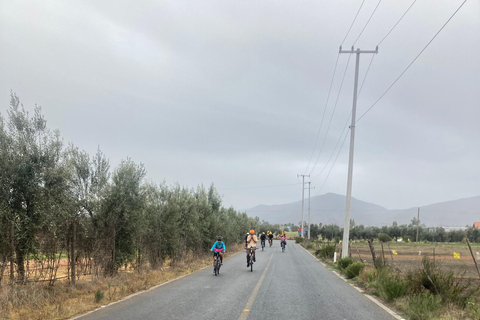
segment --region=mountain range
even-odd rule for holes
[[[392,225],[396,221],[399,225],[411,223],[412,219],[420,215],[420,223],[428,227],[460,227],[471,226],[476,221],[480,221],[480,196],[443,202],[425,206],[399,210],[389,210],[379,205],[362,201],[351,197],[351,219],[355,221],[355,225],[374,226]],[[346,197],[342,195],[328,193],[310,198],[310,223],[335,224],[340,226],[344,225]],[[302,218],[302,200],[280,205],[261,205],[245,210],[248,216],[257,217],[271,224],[285,224],[290,223],[301,224]],[[304,203],[303,219],[305,224],[309,221],[308,198]]]

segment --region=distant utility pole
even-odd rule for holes
[[[353,171],[354,140],[355,132],[356,112],[357,94],[358,82],[359,62],[361,53],[378,53],[378,47],[377,45],[376,50],[362,51],[360,49],[354,50],[353,45],[350,51],[343,51],[341,45],[340,47],[339,53],[356,53],[356,61],[355,74],[354,89],[353,100],[352,115],[352,119],[350,129],[351,130],[350,141],[349,161],[348,174],[347,190],[346,201],[346,207],[344,229],[343,233],[342,250],[342,258],[348,257],[349,232],[350,222],[351,200],[352,179]]]
[[[303,183],[302,184],[302,218],[301,233],[301,237],[304,238],[304,192],[305,186],[304,188],[305,181],[305,177],[310,177],[310,175],[298,175],[297,173],[297,177],[302,176]]]
[[[308,209],[308,238],[310,241],[310,227],[311,229],[310,222],[310,194],[311,186],[311,182],[308,182],[309,186],[309,194],[308,198],[309,196]],[[314,187],[313,189],[315,189]]]
[[[417,229],[416,238],[416,242],[418,242],[419,238],[419,224],[420,222],[419,217],[420,209],[418,206],[417,217]]]

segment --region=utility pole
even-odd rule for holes
[[[419,236],[419,221],[420,223],[419,216],[420,209],[418,206],[417,217],[417,230],[416,237],[416,241],[418,244]]]
[[[358,84],[359,62],[361,53],[378,53],[378,45],[375,50],[361,51],[360,49],[354,50],[354,47],[352,45],[351,51],[343,51],[341,45],[340,48],[339,53],[356,53],[355,79],[354,84],[353,104],[352,111],[352,119],[350,129],[351,132],[350,139],[349,164],[348,171],[347,192],[346,197],[346,207],[344,229],[343,233],[342,248],[342,258],[348,257],[349,232],[350,224],[351,198],[353,167],[354,143],[355,130],[356,114],[357,92]]]
[[[310,227],[311,229],[310,222],[310,194],[311,186],[311,182],[308,182],[309,186],[309,194],[308,198],[309,196],[308,209],[308,238],[310,241]],[[314,187],[313,189],[315,189]]]
[[[305,177],[310,177],[310,175],[297,175],[297,177],[302,176],[303,183],[302,184],[302,217],[301,234],[302,238],[304,238],[304,191]]]

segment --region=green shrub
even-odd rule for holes
[[[358,261],[355,261],[347,267],[344,271],[345,274],[348,279],[352,279],[359,276],[360,272],[365,266],[364,264]]]
[[[423,320],[436,319],[442,309],[442,300],[439,296],[432,294],[429,292],[425,292],[411,296],[408,303],[408,307],[405,311],[409,316],[411,320]]]
[[[390,302],[397,298],[401,297],[405,295],[408,283],[404,280],[390,274],[389,269],[383,268],[378,271],[377,277],[376,284],[377,291],[379,296],[386,300]]]
[[[95,302],[98,303],[102,300],[104,296],[104,292],[100,290],[97,290],[95,293]]]
[[[379,233],[377,237],[379,241],[384,243],[389,242],[392,240],[390,236],[389,235],[384,233]]]
[[[316,249],[315,255],[321,258],[325,259],[330,258],[331,260],[334,256],[335,250],[335,246],[333,245],[327,245],[323,247],[317,250]]]
[[[312,242],[310,242],[306,244],[306,248],[309,249],[313,249],[314,245]]]
[[[304,240],[302,237],[298,236],[296,237],[295,238],[295,242],[298,243],[302,243]]]
[[[359,274],[359,278],[363,284],[364,284],[369,287],[377,287],[375,286],[377,271],[376,273],[376,269],[364,268],[364,272],[360,272]]]
[[[340,270],[344,270],[345,269],[354,262],[353,261],[351,258],[347,257],[344,258],[340,259],[337,264]]]

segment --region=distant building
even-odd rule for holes
[[[479,229],[480,229],[480,222],[474,222],[473,227]]]
[[[446,226],[448,227],[432,227],[426,228],[427,231],[433,233],[439,228],[445,229],[444,230],[445,232],[456,231],[464,231],[468,229],[467,227],[457,227],[459,226],[450,227]],[[479,226],[480,228],[480,224],[479,222]]]
[[[455,231],[464,231],[468,229],[467,227],[442,227],[446,232]]]

